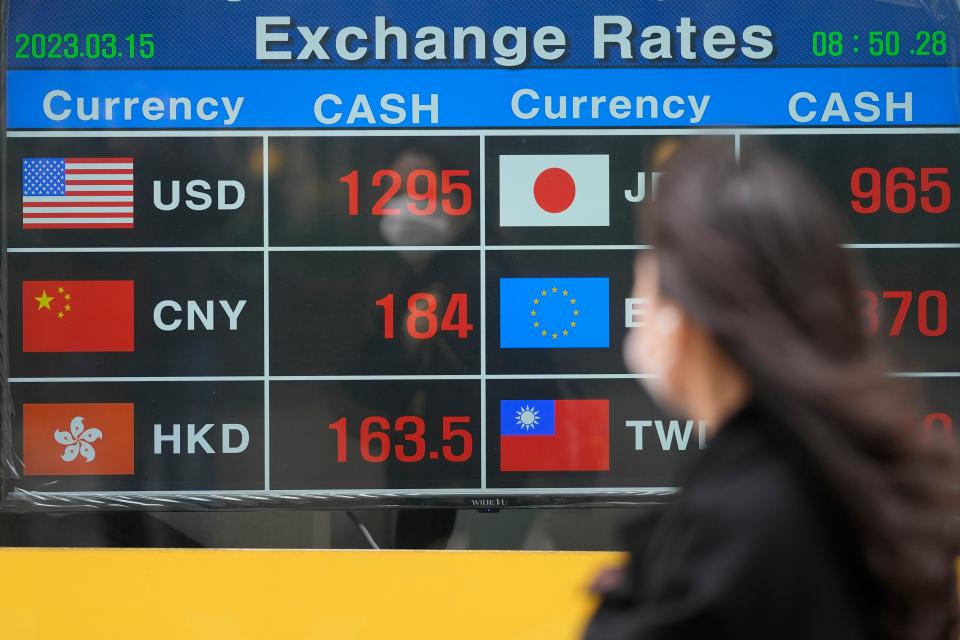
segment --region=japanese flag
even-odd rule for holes
[[[525,227],[562,226],[566,227],[609,226],[609,155],[500,155],[500,226],[505,227]]]

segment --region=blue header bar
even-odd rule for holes
[[[672,69],[462,70],[361,70],[330,72],[304,70],[140,71],[8,71],[8,127],[12,129],[356,128],[637,127],[960,125],[960,104],[956,96],[957,68],[867,68],[856,70],[829,68],[755,69],[736,68]]]
[[[904,65],[941,66],[959,63],[960,7],[954,2],[916,2],[868,0],[794,0],[785,3],[766,0],[587,0],[580,2],[460,2],[433,0],[389,0],[321,3],[314,0],[158,0],[143,3],[124,0],[77,0],[54,2],[9,0],[6,51],[8,68],[298,68],[532,68],[706,66],[895,66]]]

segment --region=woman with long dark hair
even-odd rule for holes
[[[679,151],[665,169],[657,201],[643,211],[646,238],[653,244],[637,258],[634,296],[649,298],[650,321],[629,335],[624,354],[632,370],[653,375],[642,380],[657,403],[712,424],[711,442],[687,477],[683,492],[649,525],[636,528],[629,541],[633,553],[626,569],[597,581],[604,599],[586,634],[589,639],[736,638],[903,638],[923,640],[957,638],[958,477],[953,445],[920,437],[910,396],[899,380],[885,375],[891,366],[864,327],[859,314],[860,275],[842,245],[841,215],[805,176],[770,154],[751,154],[739,163],[717,143],[697,143]]]

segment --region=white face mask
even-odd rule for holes
[[[390,200],[385,207],[399,209],[401,213],[383,217],[380,222],[380,229],[382,236],[393,246],[442,246],[450,243],[456,234],[457,230],[452,223],[451,217],[438,211],[431,215],[414,215],[408,211],[408,205],[414,200],[399,196]]]
[[[654,312],[647,326],[631,329],[624,343],[624,359],[628,369],[634,373],[648,375],[638,381],[654,401],[664,410],[676,409],[676,392],[671,383],[673,372],[679,360],[679,348],[678,339],[680,325],[682,321],[681,312],[672,305],[661,305]]]

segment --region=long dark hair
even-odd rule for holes
[[[755,400],[785,439],[796,447],[854,533],[868,571],[873,575],[884,600],[882,625],[889,638],[942,639],[957,623],[957,579],[955,564],[960,548],[956,453],[952,446],[934,446],[919,436],[910,390],[886,374],[892,365],[875,340],[867,335],[859,310],[862,272],[841,244],[845,235],[842,215],[806,175],[769,152],[747,154],[737,163],[730,148],[718,142],[697,142],[680,149],[666,165],[657,200],[644,208],[646,238],[654,245],[662,295],[678,303],[709,332],[751,379]]]

